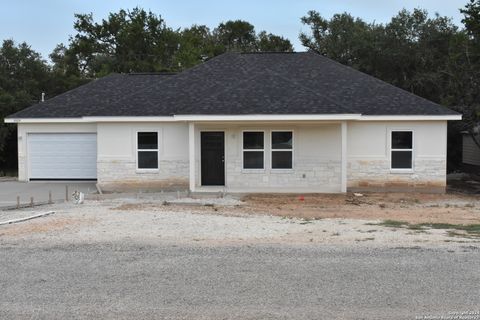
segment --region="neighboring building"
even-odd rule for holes
[[[104,190],[188,188],[192,191],[263,192],[345,192],[349,190],[408,190],[445,191],[446,182],[447,120],[461,120],[458,113],[314,53],[274,53],[250,54],[228,53],[212,59],[200,65],[175,75],[142,74],[134,75],[110,75],[8,116],[6,122],[18,124],[19,181],[62,179],[96,179]]]
[[[480,149],[476,143],[474,141],[471,135],[467,132],[463,132],[463,140],[462,157],[462,161],[464,164],[476,166],[480,166]],[[476,139],[480,141],[480,134],[477,133],[476,138]],[[480,126],[476,131],[480,131]]]

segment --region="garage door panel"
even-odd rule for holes
[[[54,133],[50,134],[28,134],[28,153],[30,173],[30,179],[96,179],[96,171],[97,149],[96,134],[84,133]]]

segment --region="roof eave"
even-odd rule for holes
[[[246,121],[252,121],[256,122],[261,121],[336,121],[438,121],[461,120],[463,116],[459,114],[447,115],[372,115],[350,114],[275,114],[268,115],[264,114],[250,114],[248,115],[183,115],[161,116],[101,116],[66,118],[5,118],[4,123],[87,123],[110,122],[190,122],[195,121],[202,122],[206,121],[213,122]]]

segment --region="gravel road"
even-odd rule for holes
[[[421,316],[444,315],[456,311],[477,311],[480,304],[480,250],[466,245],[462,250],[414,248],[373,248],[341,246],[287,245],[246,245],[226,246],[141,244],[133,242],[108,242],[92,244],[70,243],[50,245],[34,244],[18,246],[4,245],[0,251],[0,319],[280,319],[414,319]]]
[[[222,207],[195,207],[182,198],[184,205],[166,205],[161,201],[137,199],[113,199],[100,201],[87,201],[82,205],[62,203],[36,208],[0,212],[1,219],[20,217],[39,211],[56,211],[52,215],[18,224],[0,226],[0,319],[278,319],[421,319],[437,319],[452,316],[452,312],[480,312],[480,247],[478,238],[450,236],[445,229],[417,230],[382,227],[369,220],[347,219],[306,220],[246,212],[235,200],[221,199]],[[465,210],[457,208],[459,215]]]

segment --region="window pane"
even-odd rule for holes
[[[263,161],[264,159],[264,152],[262,151],[254,151],[250,152],[244,152],[243,165],[244,169],[263,169],[264,167]]]
[[[138,135],[138,149],[158,149],[158,133],[156,132],[139,132]]]
[[[139,151],[138,154],[138,168],[141,169],[158,169],[158,152],[156,151]]]
[[[293,138],[292,132],[272,132],[272,149],[292,149],[292,136]]]
[[[396,131],[392,132],[392,149],[412,149],[412,132],[407,132]]]
[[[395,169],[411,169],[412,167],[412,151],[392,151],[392,160],[391,158],[392,164],[392,168]]]
[[[243,148],[246,149],[263,149],[264,147],[264,133],[262,132],[243,132]]]
[[[275,169],[291,169],[292,167],[292,151],[273,151],[272,154],[272,168]]]

